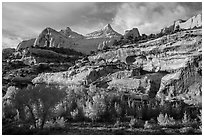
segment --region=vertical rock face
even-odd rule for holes
[[[187,103],[192,103],[194,100],[197,104],[199,102],[198,99],[200,95],[201,97],[202,92],[201,87],[202,89],[202,75],[200,72],[200,71],[202,67],[202,55],[201,55],[194,57],[187,62],[187,66],[174,73],[170,74],[167,75],[162,78],[160,88],[156,96],[160,98],[164,96],[167,98],[176,97],[182,97],[186,99],[183,101],[187,101],[190,98],[191,101]]]
[[[136,28],[134,28],[130,30],[126,30],[124,36],[124,38],[127,38],[131,36],[133,37],[133,39],[141,36],[140,35],[140,34],[138,29]]]

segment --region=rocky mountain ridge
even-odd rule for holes
[[[36,39],[32,39],[24,41],[23,41],[18,45],[17,50],[21,50],[27,48],[27,47],[36,46],[45,47],[43,46],[60,48],[61,47],[66,48],[70,48],[82,53],[86,54],[90,54],[92,50],[93,51],[97,51],[98,49],[102,49],[105,47],[109,47],[113,45],[114,41],[114,40],[118,40],[123,36],[117,32],[112,28],[110,24],[108,24],[101,29],[85,35],[83,35],[73,31],[68,27],[66,29],[59,31],[59,32],[51,28],[47,28],[42,31]],[[202,16],[203,15],[199,14],[197,15],[192,17],[185,21],[180,19],[181,20],[174,21],[174,23],[168,27],[163,28],[160,33],[165,34],[172,33],[178,30],[185,29],[190,29],[202,27]],[[126,38],[131,37],[136,38],[140,37],[140,34],[137,28],[133,28],[135,29],[125,31],[124,37]]]
[[[122,36],[122,35],[113,30],[109,23],[102,29],[98,30],[84,36],[83,35],[73,31],[68,27],[64,30],[59,31],[59,32],[49,27],[44,29],[39,35],[36,39],[33,39],[21,42],[18,46],[17,50],[24,49],[27,47],[32,47],[30,46],[39,47],[47,47],[64,48],[68,48],[73,49],[79,52],[81,52],[85,54],[90,54],[91,51],[95,51],[98,50],[98,46],[104,45],[102,46],[108,45],[112,45],[110,44],[113,40],[118,39]]]

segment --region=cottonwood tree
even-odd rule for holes
[[[47,119],[52,116],[52,112],[56,109],[55,106],[59,104],[66,96],[66,93],[64,88],[61,89],[55,86],[50,86],[43,84],[39,85],[33,86],[30,85],[26,88],[19,90],[15,95],[13,99],[13,100],[15,103],[17,108],[19,109],[27,107],[31,115],[32,121],[35,127],[39,127],[42,129]]]

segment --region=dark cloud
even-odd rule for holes
[[[202,2],[181,2],[178,4],[182,6],[187,10],[189,11],[185,14],[189,17],[190,16],[193,16],[199,13],[201,13],[202,9]]]
[[[99,2],[94,3],[92,2],[86,2],[68,3],[64,2],[54,3],[55,2],[48,3],[44,2],[38,3],[31,2],[27,3],[5,3],[5,1],[2,5],[2,24],[3,42],[8,41],[8,39],[14,40],[13,44],[14,43],[22,39],[26,39],[35,37],[46,27],[51,27],[57,30],[63,29],[68,26],[72,28],[73,30],[78,32],[84,34],[91,32],[102,27],[108,23],[112,24],[112,27],[117,31],[123,34],[125,30],[135,27],[139,28],[141,33],[154,33],[159,31],[163,27],[171,24],[175,20],[180,18],[182,19],[186,19],[201,12],[202,7],[202,3],[194,2],[196,3],[155,3],[157,2],[151,3],[147,2],[143,3],[142,2],[138,3],[110,2],[109,3]]]
[[[179,4],[186,7],[190,9],[193,9],[194,11],[198,11],[202,10],[202,2],[179,2]]]

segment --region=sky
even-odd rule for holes
[[[12,2],[3,2],[2,7],[2,48],[12,47],[16,47],[21,40],[26,40],[38,37],[39,33],[46,27],[50,27],[58,31],[67,27],[70,27],[72,30],[81,34],[86,34],[102,28],[107,24],[111,24],[112,28],[118,32],[124,35],[125,30],[135,28],[139,29],[140,34],[158,33],[163,27],[171,25],[175,20],[180,19],[187,19],[202,12],[202,3],[200,2],[189,3],[183,2],[179,3],[173,2],[169,3],[153,2],[155,3],[145,2],[131,2],[127,3],[123,2],[113,2],[109,3],[101,2],[79,2],[75,3],[67,2],[49,2],[51,3],[45,2],[20,2],[16,3]]]

